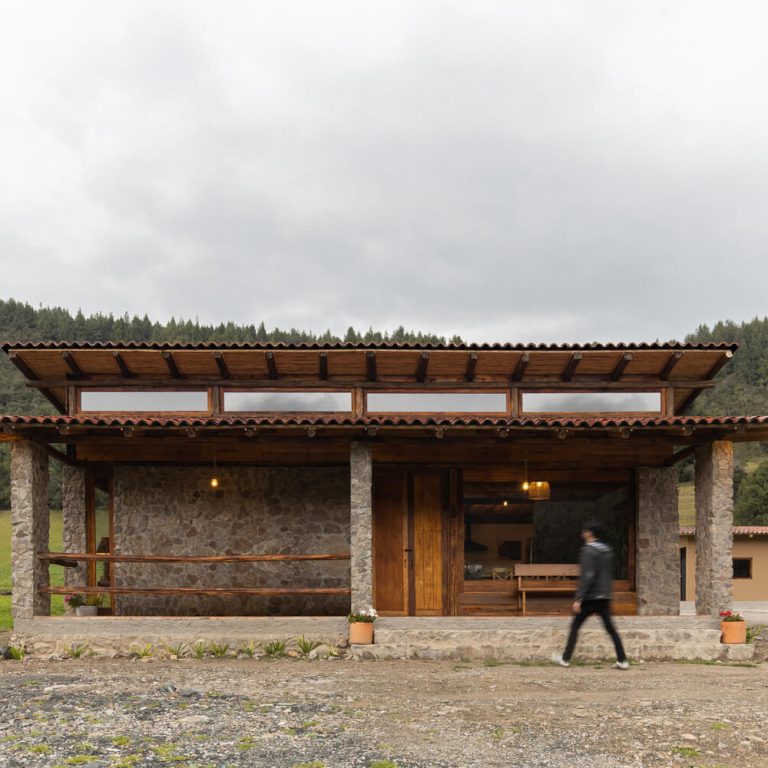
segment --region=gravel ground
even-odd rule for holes
[[[641,663],[624,672],[593,664],[565,669],[551,666],[442,662],[385,662],[218,659],[196,660],[110,660],[101,658],[51,661],[29,658],[22,661],[0,661],[0,767],[82,765],[103,768],[154,766],[262,766],[270,768],[342,768],[357,766],[384,768],[450,768],[508,766],[546,768],[657,766],[768,767],[768,732],[764,723],[768,705],[768,665]]]

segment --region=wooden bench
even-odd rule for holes
[[[528,592],[535,593],[574,593],[577,587],[580,568],[578,564],[515,564],[514,569],[514,574],[517,580],[518,600],[518,608],[522,614],[526,616],[526,597]]]

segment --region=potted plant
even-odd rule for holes
[[[354,611],[349,614],[347,618],[349,625],[349,637],[350,643],[357,644],[372,644],[373,640],[373,624],[378,617],[376,610],[373,607],[369,606],[358,611]]]
[[[725,644],[741,644],[746,643],[746,623],[741,615],[730,610],[720,612],[721,642]]]
[[[96,616],[103,601],[103,595],[100,593],[92,595],[84,596],[80,594],[75,594],[67,595],[63,598],[67,608],[74,611],[75,615],[79,617],[86,616]]]

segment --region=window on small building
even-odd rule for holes
[[[752,579],[752,558],[733,558],[733,579]]]
[[[528,413],[659,413],[661,409],[661,392],[524,392],[522,396],[522,411]]]
[[[297,391],[247,391],[224,391],[223,408],[224,412],[303,412],[307,413],[322,412],[351,412],[352,404],[351,392]]]

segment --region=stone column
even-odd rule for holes
[[[62,494],[62,518],[63,552],[85,552],[87,547],[86,528],[86,500],[85,471],[84,467],[63,465],[61,478]],[[64,568],[64,582],[67,587],[83,587],[87,585],[87,567],[85,563],[79,563],[76,568]]]
[[[373,604],[372,543],[372,451],[370,443],[352,442],[350,452],[351,488],[351,529],[350,533],[351,549],[351,602],[352,610],[357,610]]]
[[[638,468],[636,475],[637,507],[637,557],[636,568],[638,615],[679,615],[680,605],[680,572],[678,495],[677,486],[678,474],[676,468]]]
[[[11,511],[12,533],[11,547],[12,553],[12,615],[14,619],[27,619],[37,615],[48,615],[50,611],[50,596],[38,594],[38,587],[50,585],[48,563],[39,561],[36,556],[39,551],[48,551],[49,545],[48,456],[43,448],[30,441],[11,442]]]
[[[720,611],[730,609],[732,598],[732,536],[733,514],[733,443],[724,441],[717,441],[697,449],[695,457],[696,550],[696,613],[717,616]]]

